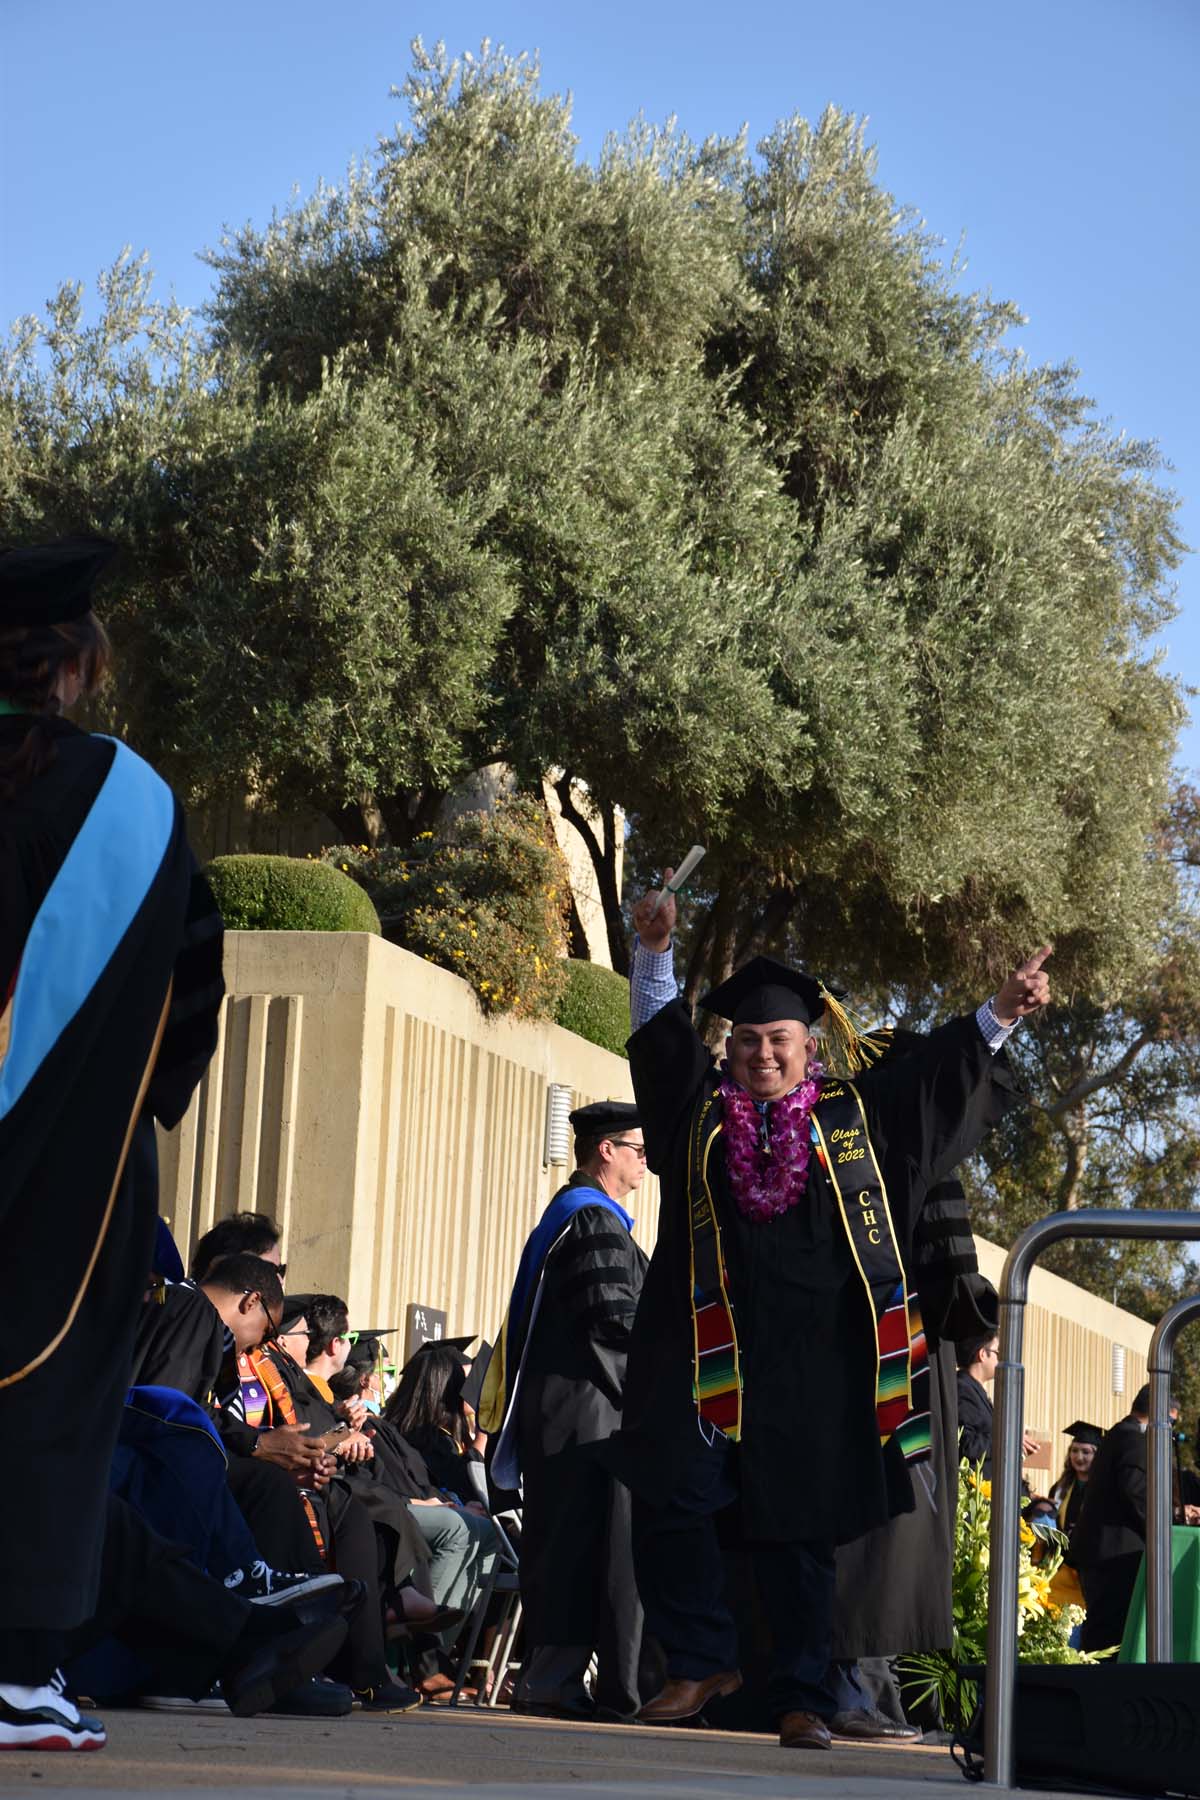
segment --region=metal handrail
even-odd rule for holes
[[[1013,1719],[1017,1664],[1017,1642],[1021,1453],[1024,1410],[1023,1337],[1029,1275],[1040,1252],[1055,1242],[1071,1237],[1200,1241],[1200,1215],[1159,1210],[1082,1209],[1050,1215],[1027,1228],[1016,1240],[1005,1261],[999,1289],[1000,1357],[996,1373],[992,1460],[992,1499],[988,1614],[984,1776],[986,1784],[1008,1789],[1013,1783]],[[1150,1573],[1150,1545],[1153,1540],[1156,1555],[1163,1522],[1155,1513],[1148,1513],[1148,1584]],[[1170,1544],[1169,1508],[1164,1531]],[[1164,1616],[1160,1589],[1157,1618]]]
[[[1154,1329],[1148,1353],[1149,1396],[1146,1580],[1146,1650],[1148,1663],[1168,1663],[1174,1661],[1172,1561],[1173,1466],[1170,1394],[1175,1342],[1181,1328],[1200,1317],[1200,1295],[1176,1301]]]

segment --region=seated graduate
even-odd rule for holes
[[[239,1253],[251,1255],[273,1263],[279,1271],[281,1281],[286,1275],[286,1265],[281,1262],[281,1231],[275,1220],[268,1214],[255,1211],[241,1211],[221,1219],[198,1240],[192,1255],[190,1278],[193,1284],[202,1282],[221,1259]]]
[[[483,1489],[472,1470],[482,1476],[483,1458],[474,1447],[475,1419],[463,1396],[469,1364],[463,1358],[471,1339],[431,1341],[418,1349],[404,1369],[396,1389],[384,1408],[383,1415],[424,1458],[431,1480],[443,1491],[453,1494],[465,1506],[479,1506]]]
[[[499,1545],[495,1530],[479,1502],[465,1504],[434,1481],[422,1456],[389,1419],[367,1416],[361,1428],[371,1454],[358,1456],[341,1471],[349,1486],[373,1515],[377,1528],[396,1534],[396,1581],[390,1598],[399,1618],[437,1634],[448,1644],[491,1569]],[[308,1324],[308,1360],[305,1370],[287,1373],[299,1414],[312,1420],[315,1429],[326,1429],[336,1417],[333,1403],[320,1392],[344,1365],[349,1352],[349,1325],[346,1304],[338,1296],[304,1295]],[[427,1587],[441,1617],[425,1621],[412,1605],[399,1577],[404,1556],[412,1556],[412,1545],[417,1547],[410,1574],[417,1587]],[[448,1689],[448,1670],[428,1658],[419,1686],[427,1698],[440,1698]]]

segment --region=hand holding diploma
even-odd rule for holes
[[[677,917],[677,907],[674,893],[669,887],[675,871],[668,868],[664,873],[664,887],[660,890],[649,890],[633,908],[632,920],[639,939],[648,950],[659,952],[669,948]]]
[[[706,853],[705,846],[694,844],[676,871],[669,868],[664,872],[663,889],[649,891],[633,909],[633,921],[640,940],[647,949],[661,951],[669,947],[677,916],[675,895],[681,890]]]

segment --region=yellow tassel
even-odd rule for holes
[[[836,1074],[852,1077],[860,1073],[879,1058],[887,1046],[881,1037],[861,1028],[841,1003],[822,985],[820,991],[826,1007],[820,1021],[823,1035],[828,1051],[824,1059]]]

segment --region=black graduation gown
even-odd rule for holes
[[[575,1213],[545,1261],[539,1310],[525,1349],[517,1398],[517,1428],[524,1488],[521,1571],[526,1640],[530,1646],[592,1646],[598,1650],[601,1703],[623,1713],[637,1706],[642,1618],[633,1574],[629,1493],[597,1462],[592,1449],[609,1438],[620,1422],[628,1345],[646,1266],[646,1257],[618,1217],[600,1206],[585,1206]],[[588,1177],[576,1174],[569,1185],[591,1185]]]
[[[182,809],[165,795],[163,846],[135,910],[78,1007],[59,1032],[15,1105],[0,1121],[0,1229],[4,1244],[5,1300],[0,1316],[0,1436],[21,1448],[21,1479],[0,1484],[0,1631],[72,1628],[90,1617],[98,1590],[108,1471],[120,1421],[139,1306],[152,1261],[157,1207],[157,1164],[153,1120],[176,1124],[215,1046],[221,996],[221,920],[188,848]],[[24,961],[30,929],[115,766],[115,745],[58,720],[53,727],[56,756],[46,771],[11,800],[0,802],[0,1009]],[[0,716],[0,749],[14,749],[24,740],[28,720]],[[108,855],[123,856],[125,819],[103,835]],[[45,1361],[23,1373],[65,1325],[78,1298],[73,1320]],[[141,816],[127,820],[131,847],[146,823]],[[169,982],[174,994],[154,1060]]]
[[[959,1459],[954,1342],[996,1328],[998,1303],[990,1283],[980,1276],[961,1183],[953,1178],[931,1189],[917,1222],[914,1249],[921,1307],[930,1353],[931,1457],[912,1470],[915,1507],[838,1550],[832,1657],[842,1660],[950,1650],[953,1640],[952,1575]]]
[[[131,1385],[161,1386],[182,1392],[201,1406],[207,1407],[217,1387],[226,1352],[225,1329],[220,1315],[204,1293],[186,1284],[169,1284],[155,1291],[139,1311],[130,1376]]]
[[[732,1202],[722,1140],[717,1139],[708,1163],[741,1347],[744,1386],[740,1456],[742,1529],[750,1540],[846,1543],[913,1506],[912,1482],[897,1443],[880,1446],[875,1413],[875,1326],[850,1253],[829,1178],[812,1157],[806,1193],[797,1206],[767,1223],[745,1220]],[[666,1504],[698,1427],[693,1397],[687,1186],[688,1135],[695,1109],[721,1079],[682,1002],[675,1001],[656,1015],[629,1040],[631,1067],[649,1161],[663,1183],[659,1231],[631,1339],[622,1430],[609,1446],[609,1465],[653,1506]],[[913,1233],[929,1187],[970,1154],[995,1116],[995,1084],[1013,1085],[1004,1051],[992,1057],[972,1014],[941,1027],[909,1055],[870,1070],[857,1081],[889,1199],[902,1264],[913,1270]]]
[[[1129,1417],[1118,1422],[1105,1436],[1092,1463],[1078,1524],[1070,1538],[1070,1561],[1079,1571],[1088,1610],[1082,1633],[1082,1647],[1089,1651],[1102,1650],[1120,1642],[1140,1563],[1145,1547],[1147,1488],[1147,1434],[1138,1421]]]
[[[407,1502],[415,1494],[431,1492],[423,1462],[401,1437],[380,1421],[368,1420],[375,1455],[367,1462],[339,1464],[339,1472],[322,1495],[336,1529],[340,1492],[363,1505],[385,1550],[386,1586],[397,1586],[410,1579],[427,1592],[428,1547],[412,1521]],[[312,1434],[321,1435],[342,1423],[333,1404],[326,1400],[307,1375],[284,1351],[271,1357],[293,1398],[298,1421],[310,1423]]]
[[[985,1386],[964,1369],[959,1369],[957,1381],[958,1421],[960,1430],[959,1456],[972,1464],[981,1463],[983,1476],[990,1479],[993,1420],[993,1402]]]

